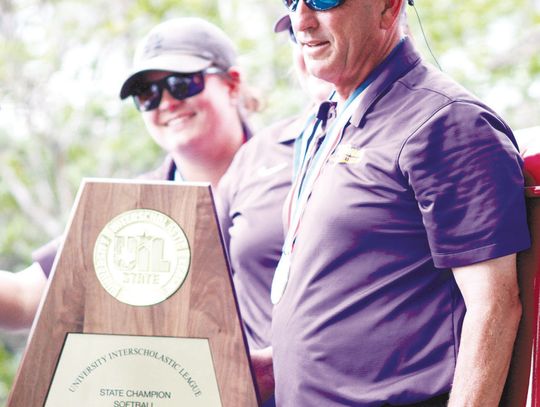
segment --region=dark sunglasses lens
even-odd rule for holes
[[[167,88],[171,95],[175,98],[181,100],[195,95],[201,92],[204,88],[204,82],[202,74],[198,73],[188,76],[180,76],[172,75],[166,78]]]
[[[164,86],[171,96],[178,100],[182,100],[200,93],[204,90],[204,77],[202,72],[195,73],[187,75],[177,74],[170,75],[158,81],[151,83],[139,85],[133,92],[133,98],[136,106],[139,111],[149,111],[155,109],[160,105]]]
[[[312,9],[318,11],[324,11],[329,10],[338,6],[342,4],[343,0],[304,0],[307,6]]]
[[[155,83],[142,86],[134,92],[133,98],[136,106],[139,111],[149,111],[154,109],[158,107],[161,100],[161,90],[159,85]]]

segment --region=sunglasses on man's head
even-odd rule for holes
[[[303,0],[306,5],[311,9],[317,11],[324,11],[329,10],[338,6],[342,4],[345,0]],[[285,5],[289,11],[296,11],[298,4],[300,0],[283,0]]]
[[[222,73],[224,72],[216,68],[209,68],[204,71],[186,74],[180,73],[174,73],[156,81],[141,82],[135,86],[132,95],[136,106],[139,111],[144,112],[153,110],[159,107],[164,89],[168,91],[171,96],[178,100],[182,100],[201,93],[204,89],[204,75],[209,74]]]

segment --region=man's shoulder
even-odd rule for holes
[[[475,119],[480,114],[486,114],[502,124],[503,127],[507,127],[503,120],[495,111],[464,87],[446,74],[427,63],[421,62],[395,82],[384,97],[385,103],[395,104],[408,107],[402,112],[405,116],[412,113],[417,121],[427,120],[437,114],[448,114],[450,118],[455,117],[461,120]]]
[[[442,104],[449,104],[455,101],[463,101],[473,103],[480,103],[479,99],[464,87],[445,73],[425,62],[421,62],[413,68],[405,75],[395,82],[405,88],[404,94],[412,98],[423,98],[427,97],[430,101]]]

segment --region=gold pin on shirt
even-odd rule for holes
[[[355,164],[361,161],[364,154],[363,149],[355,147],[349,144],[339,145],[336,149],[332,156],[330,157],[329,161],[334,164]]]

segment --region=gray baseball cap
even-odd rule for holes
[[[235,64],[237,55],[234,44],[221,29],[207,21],[196,17],[183,17],[168,20],[154,27],[144,38],[138,46],[135,53],[132,71],[123,83],[120,93],[120,98],[124,99],[131,95],[132,87],[144,72],[158,70],[185,73],[199,72],[211,66],[216,67],[225,71]]]

